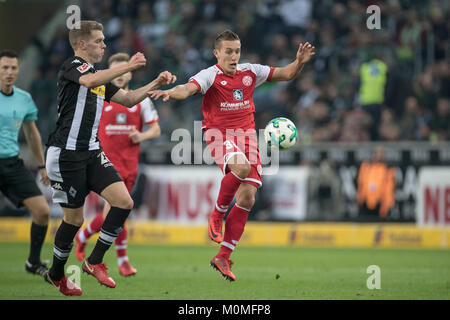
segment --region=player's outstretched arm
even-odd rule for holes
[[[152,99],[156,100],[160,98],[164,101],[168,101],[170,99],[179,100],[183,100],[187,98],[192,95],[196,94],[198,91],[198,86],[192,83],[186,83],[186,84],[175,86],[174,88],[167,90],[157,90],[149,91],[148,94]]]
[[[284,67],[280,68],[275,68],[272,77],[270,81],[288,81],[294,79],[299,73],[302,69],[304,65],[308,62],[315,53],[314,50],[316,48],[307,42],[304,44],[300,44],[296,56],[296,60],[290,64]]]
[[[124,106],[130,108],[139,103],[147,97],[149,91],[154,90],[162,86],[174,83],[177,79],[176,76],[167,71],[163,71],[165,72],[160,73],[157,78],[148,84],[138,89],[128,91],[121,89],[115,93],[111,100]]]
[[[117,77],[128,72],[135,70],[146,65],[146,59],[143,54],[139,52],[132,56],[128,63],[111,68],[99,71],[95,73],[88,73],[84,75],[79,78],[79,83],[84,86],[88,88],[93,88],[110,82]]]

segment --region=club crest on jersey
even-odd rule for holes
[[[101,85],[103,86],[100,86],[93,88],[90,89],[91,92],[100,96],[104,98],[105,98],[105,85]]]
[[[125,113],[118,113],[116,116],[116,122],[121,124],[126,123],[127,117]]]
[[[244,76],[242,79],[242,83],[246,86],[251,86],[251,85],[253,81],[252,77],[251,77],[247,75],[248,76]]]
[[[233,100],[243,100],[243,90],[241,89],[234,89],[233,92]]]

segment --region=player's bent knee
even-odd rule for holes
[[[36,207],[35,207],[30,210],[33,215],[33,216],[41,218],[46,218],[48,219],[50,215],[50,209],[48,205],[41,205]]]
[[[65,222],[72,225],[78,226],[82,226],[84,222],[84,217],[82,216],[65,216],[64,219]]]
[[[255,198],[253,194],[248,193],[244,193],[237,198],[236,203],[239,206],[249,210],[253,207],[255,202]]]
[[[37,223],[39,225],[47,225],[50,218],[50,208],[47,206],[40,206],[38,207],[34,207],[31,211],[33,217],[33,221]]]
[[[128,198],[122,199],[113,204],[110,205],[123,209],[131,210],[133,208],[134,204],[133,198],[129,197]]]
[[[24,200],[23,199],[23,203],[28,209],[31,213],[35,221],[36,220],[44,221],[46,220],[48,221],[50,214],[50,209],[47,203],[47,202],[43,196],[37,196],[35,197],[28,198]]]
[[[128,200],[124,209],[128,209],[129,210],[133,209],[134,205],[134,202],[130,197],[129,200]]]
[[[50,218],[50,211],[45,209],[39,211],[35,214],[34,215],[33,220],[39,224],[40,225],[47,225]]]
[[[84,221],[84,215],[83,217],[84,211],[84,207],[82,206],[74,208],[71,208],[61,205],[64,215],[64,221],[69,224],[71,224],[77,226],[82,226],[82,225]]]
[[[243,179],[247,178],[250,173],[251,169],[251,168],[250,164],[247,163],[243,164],[234,164],[231,170],[242,179]]]

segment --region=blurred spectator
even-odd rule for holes
[[[339,220],[343,212],[343,199],[341,191],[340,181],[335,169],[330,161],[326,160],[322,160],[317,168],[316,166],[311,168],[311,173],[308,179],[308,194],[309,198],[308,203],[308,218],[312,220]]]
[[[416,140],[421,140],[426,141],[430,139],[431,130],[430,129],[430,125],[432,118],[432,113],[428,110],[425,108],[421,106],[418,111],[417,114],[417,120],[416,118],[418,128],[416,132]]]
[[[281,0],[279,6],[278,11],[284,23],[286,32],[289,34],[300,31],[298,28],[305,29],[309,23],[310,18],[312,10],[312,5],[311,0]]]
[[[444,98],[440,98],[437,103],[437,111],[431,123],[431,129],[434,135],[433,140],[443,141],[450,140],[450,104],[449,99]]]
[[[415,140],[415,134],[417,127],[416,121],[419,111],[419,107],[417,99],[413,96],[409,96],[405,101],[404,105],[403,114],[402,118],[400,122],[400,128],[401,134],[400,136],[401,140]]]
[[[440,60],[442,61],[438,61],[432,66],[433,68],[433,74],[436,80],[436,90],[438,94],[442,97],[450,98],[450,61],[446,60]]]
[[[372,217],[377,216],[382,219],[386,219],[389,211],[395,203],[395,173],[394,169],[387,166],[385,162],[385,150],[381,147],[377,147],[373,152],[372,161],[363,161],[360,167],[357,180],[357,201],[360,211],[360,215],[367,217]]]
[[[320,90],[315,84],[313,75],[309,73],[305,73],[296,80],[296,86],[299,96],[300,94],[297,104],[297,108],[301,109],[302,108],[308,107],[313,104],[320,94]]]
[[[319,142],[328,141],[332,140],[331,133],[332,132],[329,128],[330,122],[331,120],[329,106],[325,102],[321,101],[317,101],[307,108],[310,113],[312,125],[312,142]]]
[[[150,4],[147,2],[141,2],[139,6],[137,21],[138,25],[137,31],[142,40],[146,43],[149,43],[158,48],[162,47],[164,43],[164,38],[167,33],[169,29],[168,25],[160,21],[156,21],[152,12]]]
[[[124,19],[122,25],[121,32],[117,42],[117,46],[113,48],[115,51],[129,53],[131,57],[135,52],[145,52],[145,46],[143,41],[140,35],[136,32],[131,19]]]
[[[285,61],[289,63],[290,63],[292,59],[292,55],[290,53],[288,45],[288,40],[287,36],[281,33],[278,33],[273,35],[272,40],[272,49],[270,54],[274,56],[279,61],[287,60]]]
[[[353,142],[369,141],[370,139],[369,128],[371,125],[372,120],[369,115],[360,109],[354,109],[346,114],[342,127],[341,134],[339,138],[340,141]]]
[[[399,140],[400,134],[400,127],[397,122],[394,114],[391,110],[386,108],[382,111],[381,116],[381,120],[378,129],[378,135],[380,140],[387,141],[394,141]]]
[[[398,41],[397,54],[399,59],[406,63],[412,63],[415,45],[416,45],[420,38],[421,30],[421,25],[418,20],[417,13],[415,9],[411,9],[407,11],[406,21],[403,24],[398,31]]]
[[[116,9],[115,13],[120,17],[132,17],[136,16],[137,9],[137,5],[138,1],[130,0],[119,0],[115,2],[116,4],[115,9],[116,7]],[[113,1],[108,1],[111,2]]]
[[[415,94],[418,99],[419,105],[423,106],[426,109],[434,112],[436,107],[437,95],[434,87],[433,76],[431,70],[427,70],[426,72],[422,74],[414,80],[413,86]]]
[[[334,53],[335,47],[335,43],[332,30],[323,30],[320,34],[320,49],[316,55],[314,61],[314,67],[317,74],[317,78],[320,80],[326,77],[330,71],[331,64],[331,60]]]
[[[370,115],[372,120],[370,130],[371,140],[378,140],[378,128],[381,112],[381,106],[385,100],[385,88],[387,76],[387,66],[384,62],[377,58],[374,58],[369,61],[361,65],[360,72],[360,76],[359,99],[362,109]]]
[[[445,18],[445,14],[441,8],[436,3],[432,3],[430,11],[430,18],[431,30],[433,34],[435,44],[434,57],[437,60],[445,59],[447,52],[448,48],[449,30],[449,21]]]

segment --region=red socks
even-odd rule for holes
[[[220,188],[219,193],[215,207],[215,210],[223,215],[227,212],[228,208],[234,197],[240,185],[244,180],[238,176],[234,173],[230,171],[222,179]]]
[[[239,241],[243,233],[248,216],[250,210],[235,205],[230,212],[227,218],[225,226],[225,230],[224,239],[221,245],[218,255],[222,257],[227,260],[229,259],[230,255]]]
[[[91,222],[86,228],[81,230],[78,235],[78,239],[83,243],[86,243],[92,234],[97,233],[99,232],[102,226],[103,222],[104,221],[101,213],[95,216],[95,217]]]
[[[115,247],[117,254],[119,265],[119,267],[124,260],[128,260],[126,249],[127,249],[127,231],[126,226],[124,223],[123,229],[115,241]]]
[[[88,227],[84,231],[86,236],[86,231],[90,233],[88,237],[93,234],[99,232],[103,224],[104,220],[102,214],[97,214],[97,215],[91,222]]]

